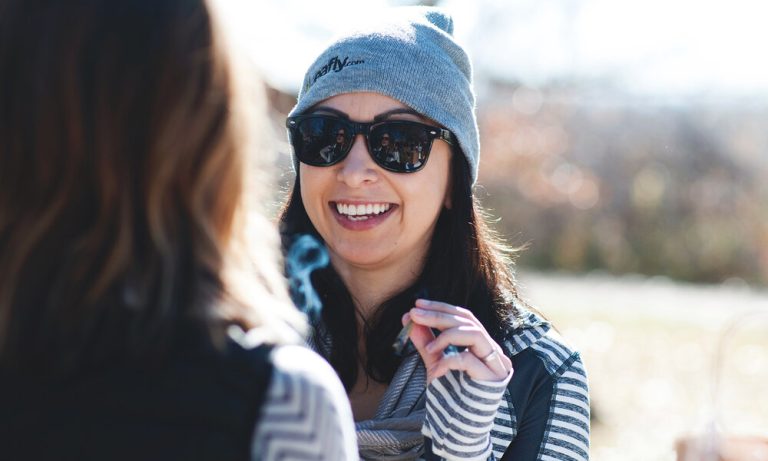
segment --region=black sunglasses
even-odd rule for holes
[[[289,117],[286,122],[290,142],[297,157],[303,163],[314,166],[330,166],[341,162],[351,150],[355,137],[359,134],[363,134],[366,140],[369,153],[377,165],[388,171],[400,173],[418,172],[426,164],[434,139],[440,139],[454,146],[454,136],[449,130],[410,120],[391,120],[368,123],[359,123],[335,116],[320,114],[310,114]],[[337,144],[337,137],[343,136],[343,144]],[[381,145],[383,140],[389,141],[385,145]]]

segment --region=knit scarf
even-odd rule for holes
[[[418,459],[424,452],[424,439],[421,430],[426,414],[426,370],[420,357],[410,343],[404,357],[381,401],[373,418],[356,423],[357,440],[360,457],[364,460],[408,461]],[[321,353],[330,351],[330,339],[322,325],[317,325],[309,342],[310,347]]]
[[[414,352],[404,359],[385,393],[373,418],[356,424],[357,438],[360,456],[365,460],[415,460],[423,453],[424,439],[421,430],[426,414],[426,371],[418,354]]]

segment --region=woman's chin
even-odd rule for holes
[[[369,244],[363,245],[351,245],[347,243],[343,245],[331,247],[332,259],[335,265],[342,265],[355,268],[368,269],[372,269],[386,266],[387,261],[391,260],[391,252],[387,252],[380,248],[373,247]]]

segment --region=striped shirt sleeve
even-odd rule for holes
[[[253,460],[276,460],[280,459],[303,460],[358,460],[355,429],[350,405],[342,385],[330,365],[312,351],[300,346],[281,346],[273,351],[274,372],[262,411],[261,418],[253,436],[251,450]]]
[[[464,372],[452,371],[444,376],[434,380],[427,387],[426,417],[421,433],[431,440],[432,451],[436,455],[448,460],[458,459],[465,460],[488,460],[492,455],[490,437],[490,432],[507,385],[512,375],[512,371],[503,381],[484,381],[471,379]]]
[[[538,459],[544,461],[588,461],[589,454],[590,411],[586,372],[578,355],[574,355],[573,360],[568,362],[564,371],[554,383],[549,415]]]

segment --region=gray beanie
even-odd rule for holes
[[[392,9],[394,14],[383,18],[372,26],[337,38],[314,62],[306,73],[297,104],[291,112],[291,116],[301,114],[323,100],[339,94],[354,92],[376,92],[396,99],[423,115],[442,125],[454,133],[468,162],[473,184],[477,178],[480,148],[478,127],[475,112],[475,97],[472,85],[472,67],[466,52],[453,38],[453,20],[444,10],[428,7],[402,7]]]

